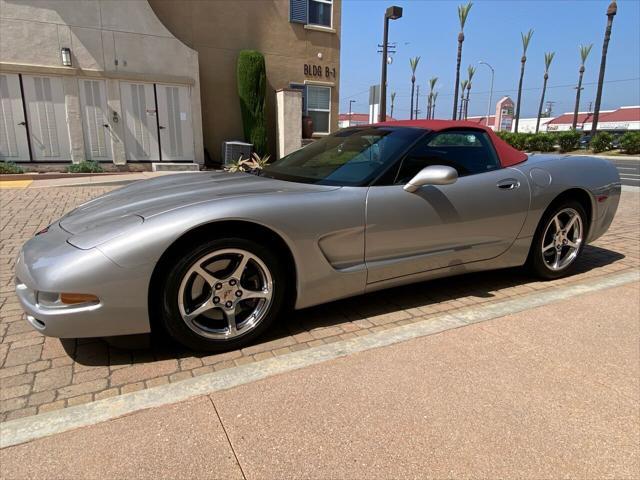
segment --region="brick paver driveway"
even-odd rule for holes
[[[21,245],[37,231],[79,204],[111,189],[106,186],[0,190],[0,422],[155,386],[314,346],[422,320],[434,314],[517,296],[627,269],[638,268],[640,252],[640,193],[625,192],[614,224],[607,234],[585,250],[576,275],[569,278],[551,282],[534,281],[519,269],[477,274],[423,283],[337,302],[294,313],[281,320],[279,327],[260,343],[244,349],[216,355],[198,355],[165,342],[153,342],[150,348],[131,350],[120,348],[102,339],[59,340],[42,336],[26,323],[13,292],[13,263]]]

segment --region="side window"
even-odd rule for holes
[[[485,172],[501,168],[494,149],[486,133],[478,131],[468,131],[447,131],[430,136],[423,140],[410,151],[403,160],[395,183],[406,183],[422,169],[428,166],[437,165],[449,166],[457,170],[459,176],[466,176]]]

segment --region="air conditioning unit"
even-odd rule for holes
[[[237,141],[225,141],[222,145],[222,152],[221,157],[224,166],[228,165],[233,162],[238,160],[240,158],[247,159],[251,159],[252,149],[253,145],[248,143]]]

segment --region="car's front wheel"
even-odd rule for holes
[[[530,265],[534,273],[543,278],[548,279],[558,278],[569,273],[574,266],[583,249],[587,231],[587,216],[585,210],[579,202],[571,200],[567,200],[550,209],[542,218],[532,244],[530,255]]]
[[[228,238],[211,240],[193,248],[170,269],[163,288],[162,322],[169,335],[182,344],[194,350],[219,351],[243,347],[260,335],[272,324],[282,307],[285,293],[284,271],[274,254],[264,246],[243,238]]]

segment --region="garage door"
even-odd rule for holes
[[[160,141],[162,159],[167,161],[194,160],[194,152],[190,94],[190,88],[185,86],[166,85],[156,84],[158,106]]]
[[[70,142],[66,117],[65,100],[62,81],[59,77],[33,76],[23,75],[24,99],[25,99],[33,160],[50,162],[57,161],[71,161]]]
[[[0,160],[11,161],[26,161],[30,160],[26,125],[20,88],[19,77],[17,74],[0,74]]]
[[[107,161],[112,160],[111,137],[111,131],[108,122],[108,114],[104,81],[98,80],[88,80],[82,79],[79,82],[84,134],[85,150],[86,157],[91,160],[98,161]]]
[[[121,82],[121,96],[125,130],[125,146],[127,160],[138,161],[158,161],[160,158],[158,138],[157,112],[153,84]]]

